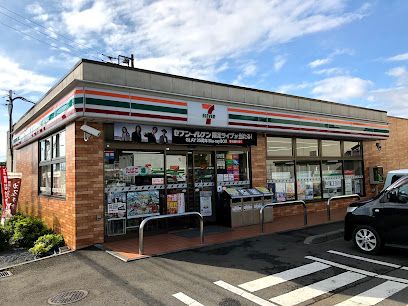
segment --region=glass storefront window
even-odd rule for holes
[[[268,188],[272,191],[274,195],[273,197],[274,201],[279,202],[289,201],[295,199],[295,186],[294,165],[294,161],[277,161],[267,160],[267,176]]]
[[[343,184],[342,165],[342,161],[323,161],[322,164],[323,191],[323,198],[329,198],[335,196],[343,195]]]
[[[216,156],[217,178],[218,183],[222,182],[227,185],[231,182],[244,181],[249,180],[248,167],[247,152],[239,151],[228,151],[226,152],[217,152]]]
[[[303,139],[297,138],[296,141],[296,152],[297,156],[302,157],[315,157],[319,156],[318,144],[318,140],[316,139]]]
[[[353,194],[357,194],[362,195],[363,193],[363,166],[362,161],[353,161],[345,160],[344,163],[344,173],[345,189],[345,193],[346,195]]]
[[[65,131],[61,131],[63,132],[58,133],[53,136],[52,137],[52,146],[53,144],[52,156],[53,158],[64,157],[65,155]]]
[[[47,166],[43,166],[39,167],[40,187],[39,189],[40,193],[45,194],[50,194],[51,192],[51,165],[45,165]]]
[[[292,143],[292,139],[290,138],[272,137],[268,137],[267,140],[267,156],[276,157],[281,157],[285,156],[290,157],[293,155]]]
[[[126,219],[126,227],[131,228],[138,227],[142,217],[157,215],[166,211],[163,205],[164,187],[164,152],[148,152],[132,150],[113,150],[111,151],[105,151],[105,187],[113,190],[106,193],[106,216],[107,220]],[[129,187],[124,191],[116,192],[115,187]]]
[[[186,154],[172,153],[168,153],[166,156],[166,165],[167,187],[166,212],[167,214],[171,214],[184,213],[186,208],[185,206],[186,200],[187,184],[187,158]]]
[[[341,152],[340,141],[324,140],[322,140],[322,156],[329,157],[339,157],[341,156]]]
[[[361,156],[361,146],[360,142],[358,142],[344,141],[344,156],[348,157]]]
[[[321,199],[321,185],[320,166],[320,162],[298,162],[296,167],[297,173],[297,195],[299,200],[308,200]]]
[[[55,195],[60,196],[65,195],[66,189],[66,172],[65,163],[58,163],[52,165],[53,169],[52,174],[53,178],[52,183],[53,184],[52,189],[52,193]]]

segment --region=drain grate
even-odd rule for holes
[[[72,290],[68,291],[62,292],[48,299],[48,303],[52,305],[62,305],[74,303],[79,301],[83,299],[88,295],[88,291],[84,290]]]
[[[0,278],[4,278],[14,275],[9,271],[0,271]]]

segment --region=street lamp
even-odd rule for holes
[[[13,171],[13,157],[12,140],[13,136],[12,127],[13,123],[12,122],[13,104],[15,100],[22,100],[26,102],[31,103],[35,105],[35,102],[33,102],[21,96],[19,96],[13,97],[13,91],[9,89],[8,99],[8,103],[7,103],[9,115],[9,141],[10,161],[10,171]]]

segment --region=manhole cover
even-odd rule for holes
[[[84,290],[72,290],[68,291],[62,292],[48,299],[48,303],[52,305],[62,305],[74,303],[79,301],[83,299],[88,295],[88,291]]]

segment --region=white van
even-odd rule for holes
[[[404,176],[408,176],[408,169],[402,169],[398,170],[393,170],[388,172],[387,175],[384,185],[384,188],[382,189],[385,189],[399,179]]]

